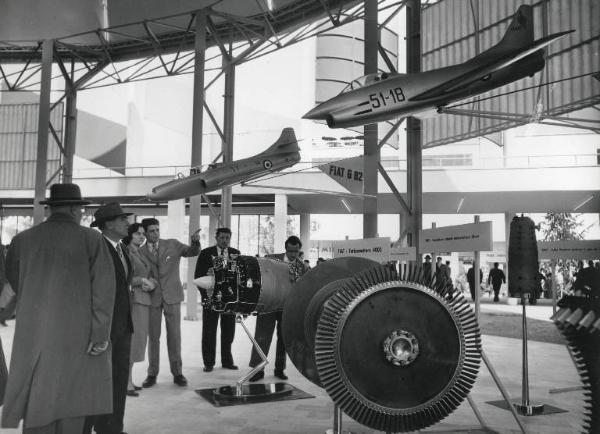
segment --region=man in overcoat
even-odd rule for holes
[[[204,372],[211,372],[215,364],[216,354],[216,340],[217,328],[220,318],[221,340],[221,361],[223,368],[228,369],[237,370],[238,368],[234,363],[231,351],[231,348],[235,333],[235,316],[231,314],[226,314],[222,315],[218,312],[213,311],[208,303],[208,296],[205,289],[199,289],[203,303],[202,336],[202,351],[204,366]],[[206,276],[211,268],[213,268],[213,257],[221,256],[230,259],[232,255],[239,255],[240,251],[234,248],[230,247],[230,242],[232,233],[228,227],[217,228],[215,237],[216,245],[206,248],[201,251],[196,264],[194,279]]]
[[[79,225],[82,214],[82,206],[89,203],[82,199],[79,187],[74,184],[56,184],[51,187],[49,199],[40,203],[49,205],[51,215],[46,221],[15,236],[9,248],[6,264],[7,277],[17,296],[17,315],[9,375],[2,416],[2,427],[15,428],[24,419],[23,432],[29,434],[82,432],[85,416],[110,412],[112,408],[112,391],[110,361],[110,351],[107,351],[115,296],[115,275],[110,253],[100,233]]]
[[[166,327],[168,356],[174,383],[179,386],[187,386],[187,380],[182,373],[181,342],[181,303],[184,299],[184,295],[180,275],[180,257],[193,257],[198,255],[200,251],[199,230],[191,235],[191,245],[186,245],[174,239],[160,239],[159,221],[153,218],[142,219],[142,225],[145,230],[147,241],[139,250],[140,254],[147,259],[151,267],[151,276],[158,281],[158,285],[152,293],[152,305],[150,309],[150,316],[148,350],[149,365],[146,378],[142,385],[146,388],[154,386],[159,370],[159,359],[162,313],[164,313]]]
[[[112,387],[113,405],[112,410],[103,415],[88,417],[85,424],[84,433],[90,433],[92,425],[97,434],[122,434],[128,381],[131,340],[133,329],[133,324],[131,315],[129,291],[132,273],[132,266],[125,247],[120,241],[128,234],[127,230],[129,225],[128,217],[132,213],[125,213],[116,201],[100,206],[94,214],[94,220],[90,226],[97,227],[101,231],[106,245],[110,253],[115,276],[114,284],[116,289],[110,338],[112,354]]]

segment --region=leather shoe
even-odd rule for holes
[[[134,390],[137,391],[142,390],[142,387],[134,385]]]
[[[251,382],[255,382],[260,380],[264,378],[264,371],[262,370],[254,374],[249,380]]]
[[[156,383],[156,376],[147,376],[147,377],[142,384],[142,387],[145,388],[149,388],[155,385]]]
[[[283,370],[275,370],[274,373],[275,377],[276,377],[282,380],[287,380],[288,378],[287,374],[286,376]]]
[[[186,378],[182,375],[181,374],[179,375],[174,376],[173,382],[177,385],[182,387],[187,386],[188,383]]]
[[[127,396],[136,397],[140,396],[139,395],[139,393],[134,390],[127,390]]]
[[[237,370],[239,369],[238,366],[237,366],[233,364],[228,364],[230,365],[223,365],[221,366],[225,369],[233,370]]]
[[[203,369],[204,372],[211,372],[213,371],[213,367],[211,366],[205,366]]]

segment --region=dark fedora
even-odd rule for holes
[[[69,183],[65,183],[63,184],[53,184],[50,188],[50,198],[39,202],[40,204],[47,205],[53,205],[57,206],[62,205],[86,205],[91,203],[91,202],[82,198],[80,189],[77,184]]]
[[[111,202],[104,205],[100,206],[94,214],[94,221],[89,225],[92,227],[97,227],[100,223],[112,220],[118,217],[123,216],[128,216],[134,214],[124,212],[119,203],[115,202]]]

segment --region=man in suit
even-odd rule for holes
[[[160,239],[159,221],[154,218],[147,218],[142,221],[148,243],[139,248],[139,253],[149,261],[151,269],[151,276],[158,281],[158,285],[152,293],[151,298],[148,350],[149,365],[146,378],[142,385],[145,389],[156,384],[156,380],[159,370],[160,341],[162,313],[164,313],[166,327],[168,356],[174,383],[179,386],[187,386],[187,380],[182,373],[181,342],[181,303],[184,299],[184,295],[180,275],[180,257],[192,257],[197,256],[200,250],[200,244],[199,229],[191,235],[191,245],[186,245],[174,239]]]
[[[116,280],[116,290],[110,337],[111,342],[112,358],[113,412],[109,414],[88,417],[85,424],[84,433],[90,433],[92,426],[98,434],[121,434],[123,430],[123,423],[128,380],[131,338],[133,331],[133,325],[130,307],[129,290],[131,279],[132,266],[125,247],[120,240],[127,236],[128,218],[133,213],[125,213],[117,202],[112,202],[99,207],[94,214],[94,220],[90,226],[100,229],[112,258]]]
[[[493,288],[494,296],[494,302],[499,302],[499,292],[501,288],[502,283],[506,283],[506,278],[504,273],[499,267],[499,263],[495,262],[493,265],[493,269],[490,270],[487,281],[488,285],[491,283]]]
[[[258,315],[256,320],[255,339],[264,353],[268,355],[269,350],[275,328],[277,332],[276,354],[274,375],[278,378],[285,380],[288,378],[284,372],[286,365],[286,353],[281,331],[282,311],[278,311]],[[299,253],[302,246],[300,239],[296,236],[290,236],[285,242],[285,254],[269,255],[268,258],[279,260],[288,263],[290,270],[290,279],[295,281],[308,270],[304,263],[299,257]],[[253,348],[249,365],[255,367],[262,361],[257,351]],[[253,382],[264,378],[264,370],[261,370],[252,376],[249,381]]]
[[[82,199],[79,187],[75,184],[53,184],[50,189],[50,198],[39,203],[50,206],[50,215],[46,221],[16,235],[12,240],[6,260],[7,278],[18,297],[19,316],[16,320],[9,375],[2,412],[2,428],[17,428],[23,418],[23,432],[27,434],[56,433],[82,433],[86,416],[112,412],[112,392],[109,338],[115,298],[115,271],[108,248],[100,233],[80,225],[82,206],[90,203]]]
[[[211,372],[215,364],[216,352],[216,338],[218,322],[220,317],[221,337],[221,361],[223,368],[237,370],[238,368],[234,363],[231,351],[231,346],[234,338],[235,330],[235,316],[231,314],[222,315],[218,312],[213,311],[210,306],[206,289],[199,289],[203,303],[202,346],[202,352],[205,372]],[[240,251],[230,247],[231,236],[232,232],[229,228],[224,227],[217,229],[215,237],[216,245],[206,248],[201,251],[196,264],[195,274],[195,278],[206,276],[213,267],[213,257],[221,256],[229,258],[233,255],[239,255]]]

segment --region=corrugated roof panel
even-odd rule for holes
[[[522,115],[520,122],[483,118],[473,121],[468,116],[446,115],[424,120],[424,147],[430,147],[481,135],[527,122],[541,110],[551,114],[561,114],[600,102],[600,83],[589,75],[581,78],[563,81],[547,86],[537,87],[542,83],[588,74],[600,70],[600,22],[597,18],[600,14],[600,2],[592,0],[570,1],[566,0],[530,1],[505,0],[473,2],[479,21],[479,42],[481,52],[500,42],[515,12],[521,4],[532,4],[534,8],[534,38],[544,37],[544,16],[547,22],[547,34],[572,29],[577,31],[549,46],[546,69],[532,78],[526,78],[481,95],[479,110]],[[469,0],[447,0],[424,9],[422,16],[422,67],[424,71],[460,63],[476,55],[473,14]],[[461,102],[457,106],[462,109],[473,109],[474,105]]]

